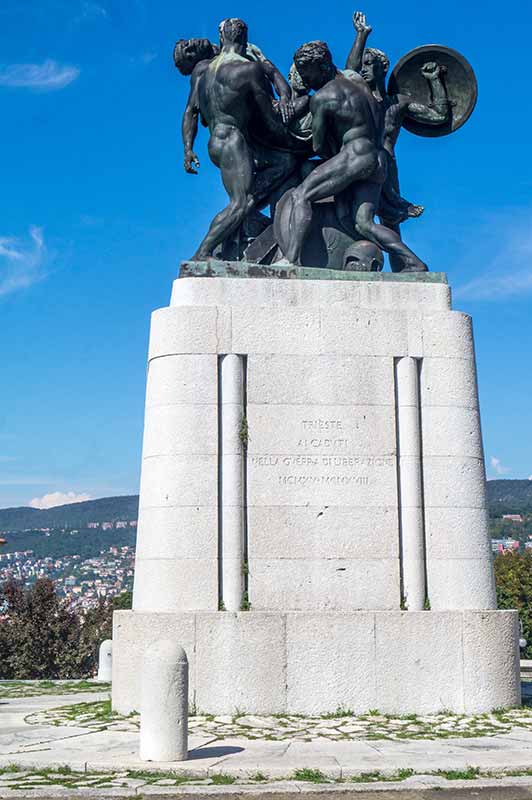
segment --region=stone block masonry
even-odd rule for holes
[[[154,312],[151,329],[133,612],[117,616],[113,702],[121,711],[134,705],[134,683],[126,674],[126,664],[137,661],[147,639],[169,626],[191,663],[191,698],[204,710],[228,714],[236,707],[257,712],[323,713],[341,707],[419,712],[441,708],[477,710],[518,701],[514,615],[497,612],[487,523],[484,467],[471,319],[452,308],[444,275],[382,275],[324,280],[305,269],[290,279],[223,276],[180,278],[174,284],[171,306]],[[479,694],[474,691],[476,649],[464,639],[468,614],[488,641],[492,670],[506,680]],[[428,655],[439,652],[440,668],[433,666]],[[228,667],[210,671],[217,658]]]
[[[388,714],[435,713],[447,709],[455,713],[482,713],[497,707],[512,707],[520,704],[519,662],[516,612],[509,611],[402,612],[398,611],[319,612],[239,612],[153,613],[122,611],[114,614],[113,708],[124,715],[139,708],[141,671],[132,667],[162,634],[182,643],[190,662],[189,703],[202,713],[221,714],[247,713],[260,714],[287,713],[309,715],[332,713],[343,707],[359,714],[375,708]]]

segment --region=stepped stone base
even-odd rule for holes
[[[496,707],[519,706],[520,697],[517,613],[512,611],[367,611],[353,612],[191,612],[172,613],[124,611],[114,613],[113,709],[123,714],[139,709],[142,654],[158,639],[170,639],[185,648],[190,664],[190,704],[202,713],[231,714],[238,710],[258,714],[286,713],[312,715],[334,712],[340,707],[362,713],[375,708],[388,714],[429,713],[446,709],[458,713],[484,713]]]

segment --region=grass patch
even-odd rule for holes
[[[408,768],[404,768],[399,770],[398,770],[396,774],[397,776],[397,780],[405,780],[410,777],[411,777],[415,774],[413,769]]]
[[[355,717],[355,712],[350,709],[345,708],[341,707],[338,707],[335,712],[331,712],[320,716],[320,719],[327,720],[339,718],[351,717]]]
[[[149,785],[161,780],[172,780],[179,784],[186,783],[194,779],[193,775],[186,773],[179,773],[171,771],[162,771],[128,770],[127,775],[127,779],[145,780]]]
[[[65,722],[79,722],[82,724],[95,723],[108,724],[112,722],[126,720],[135,715],[135,712],[129,715],[125,716],[113,711],[112,708],[111,698],[101,701],[76,703],[71,705],[58,707],[51,710],[51,712],[55,717],[52,724],[59,725]]]
[[[444,778],[448,780],[473,780],[479,777],[481,773],[480,769],[476,767],[468,767],[463,770],[439,770],[430,774],[433,774]]]
[[[19,766],[15,763],[12,763],[0,768],[0,775],[12,774],[24,771],[24,768]]]
[[[292,776],[292,780],[301,781],[316,783],[322,783],[327,782],[327,778],[320,770],[308,768],[304,768],[295,770]]]
[[[73,771],[71,767],[68,765],[62,765],[55,770],[56,773],[62,775],[71,775]]]
[[[361,783],[382,781],[385,780],[385,776],[379,771],[372,772],[362,773],[359,775],[351,776],[350,781],[354,783]]]
[[[352,777],[350,780],[355,783],[376,782],[399,782],[411,777],[415,774],[414,769],[405,768],[399,770],[391,775],[387,775],[377,771],[365,773]]]
[[[505,777],[521,777],[532,776],[532,768],[524,770],[509,771],[505,771],[505,772],[501,774]]]
[[[234,784],[236,780],[234,777],[224,773],[219,773],[209,776],[211,780],[214,785],[227,785]]]

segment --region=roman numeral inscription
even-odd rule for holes
[[[267,411],[261,410],[256,432],[253,423],[253,410],[250,411],[250,447],[248,466],[251,475],[250,484],[254,497],[262,497],[276,491],[289,502],[289,494],[295,490],[297,497],[291,497],[296,504],[312,504],[316,501],[338,505],[366,505],[368,489],[381,486],[381,473],[388,473],[388,481],[384,481],[394,492],[395,486],[395,459],[392,415],[388,409],[364,407],[341,408],[342,416],[296,416],[298,410],[291,407],[285,415],[283,408],[269,406]],[[375,443],[371,436],[370,427],[375,423],[380,426],[387,440],[382,454],[368,455]],[[270,453],[258,452],[264,446]]]

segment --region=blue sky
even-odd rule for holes
[[[54,493],[96,497],[138,491],[147,343],[150,310],[167,304],[179,261],[191,255],[211,217],[226,203],[216,171],[208,162],[205,133],[201,131],[197,151],[202,164],[200,177],[184,174],[178,124],[187,93],[187,80],[178,75],[171,58],[174,41],[183,36],[215,36],[220,18],[240,15],[249,23],[250,37],[286,74],[295,48],[305,40],[326,39],[340,64],[352,42],[351,14],[356,9],[345,0],[329,5],[315,2],[251,4],[243,2],[188,4],[155,0],[3,0],[1,6],[0,105],[2,112],[0,247],[0,288],[2,391],[0,410],[0,507],[19,505]],[[370,44],[387,50],[393,63],[412,47],[436,41],[463,51],[476,70],[480,86],[479,104],[467,126],[452,136],[430,141],[403,132],[398,148],[403,193],[426,207],[425,217],[405,225],[405,237],[434,270],[448,272],[456,305],[474,316],[488,476],[527,477],[532,474],[530,415],[532,326],[532,164],[526,152],[532,109],[529,99],[531,5],[527,2],[434,2],[406,5],[387,0],[362,7],[374,29]]]

